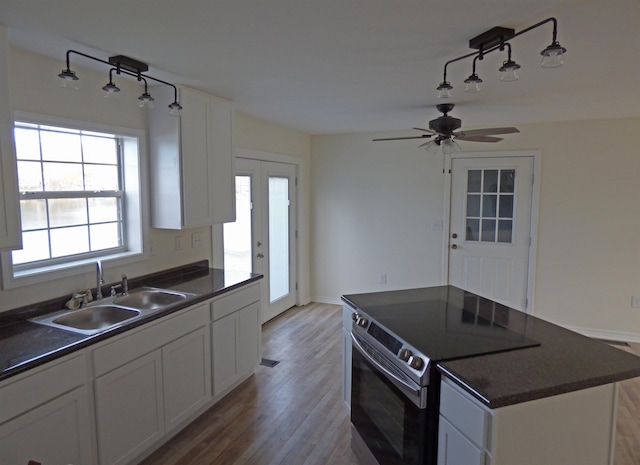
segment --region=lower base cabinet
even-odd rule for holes
[[[99,450],[99,464],[125,464],[141,453],[159,439],[163,434],[162,418],[163,414],[162,389],[162,360],[160,351],[155,351],[123,366],[97,379],[95,383],[97,427]]]
[[[93,463],[90,432],[87,390],[83,387],[63,395],[5,424],[0,425],[0,465],[26,465],[31,460],[45,464],[83,465]]]
[[[212,323],[213,378],[214,395],[219,396],[241,379],[252,373],[260,358],[260,342],[261,321],[260,302],[256,302],[217,320]]]
[[[0,383],[0,465],[25,465],[31,460],[45,464],[94,465],[94,446],[90,410],[89,390],[87,386],[86,356],[81,353],[71,355]]]
[[[211,372],[208,304],[188,309],[167,321],[162,321],[120,338],[95,350],[94,358],[97,369],[106,372],[95,379],[95,396],[99,465],[122,465],[132,463],[157,444],[170,432],[179,427],[208,404],[211,398]]]
[[[445,376],[441,390],[438,453],[438,465],[565,465],[569,464],[592,465],[612,465],[615,440],[615,426],[617,386],[613,384],[603,385],[490,410]]]
[[[252,374],[261,357],[261,282],[255,282],[134,329],[0,383],[0,465],[26,465],[30,460],[47,465],[132,465],[137,463],[215,402],[241,381]]]

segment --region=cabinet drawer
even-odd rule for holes
[[[444,377],[441,387],[440,414],[444,417],[461,432],[474,443],[481,448],[484,446],[485,428],[487,420],[487,412],[460,388]]]
[[[212,313],[211,317],[213,321],[217,320],[251,304],[261,300],[261,287],[259,282],[241,289],[227,293],[212,302]]]
[[[0,386],[0,424],[12,418],[85,384],[87,378],[85,356],[81,354],[65,360],[53,362],[37,372]]]
[[[93,355],[95,376],[99,376],[154,350],[192,331],[209,323],[207,305],[203,304],[180,312],[177,316],[170,317],[150,326],[123,336],[117,340],[94,350]]]

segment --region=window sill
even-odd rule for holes
[[[27,286],[49,282],[61,279],[96,273],[96,263],[97,259],[87,259],[66,263],[61,265],[49,266],[14,273],[11,261],[11,252],[2,253],[2,288],[6,290],[9,289],[15,289]],[[115,267],[144,260],[147,256],[143,253],[134,251],[132,252],[125,252],[108,256],[100,259],[107,267]]]

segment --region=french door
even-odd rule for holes
[[[452,159],[449,254],[449,284],[453,285],[523,311],[527,310],[529,255],[532,234],[531,229],[533,190],[533,157],[515,157],[467,158],[461,157]]]
[[[236,162],[236,222],[224,224],[223,232],[225,269],[246,271],[263,274],[262,321],[266,322],[296,304],[296,279],[297,275],[296,262],[296,188],[295,184],[296,166],[290,164],[238,158]]]

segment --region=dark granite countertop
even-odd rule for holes
[[[579,334],[538,318],[504,306],[452,286],[435,287],[343,296],[343,300],[366,313],[366,306],[388,305],[391,312],[394,305],[435,299],[447,300],[501,325],[508,329],[538,342],[537,346],[484,355],[437,361],[437,369],[490,408],[496,408],[619,381],[640,376],[640,358],[604,343]]]
[[[128,280],[131,290],[144,285],[194,294],[183,303],[101,333],[89,336],[26,321],[30,318],[62,309],[70,296],[66,296],[0,313],[0,381],[40,365],[159,318],[258,280],[263,276],[259,274],[227,271],[208,267],[207,260]],[[103,292],[108,292],[109,288],[108,284],[103,287]]]

